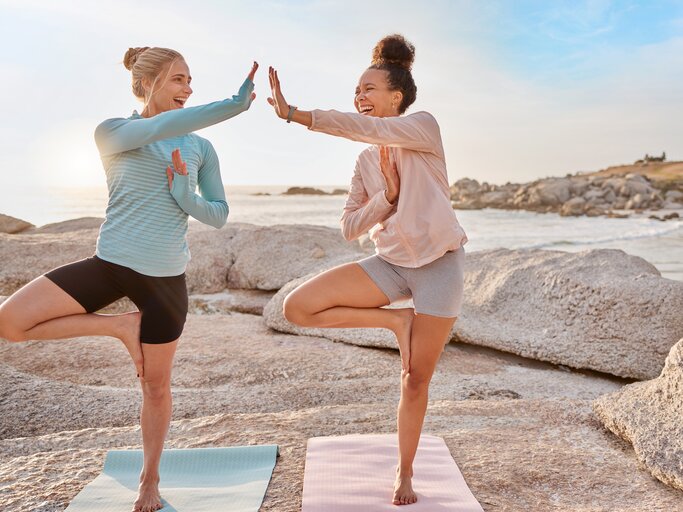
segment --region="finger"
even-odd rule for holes
[[[269,67],[268,78],[269,78],[269,82],[271,89],[274,89],[274,69],[271,65],[271,67]]]
[[[256,98],[256,94],[254,93],[252,93],[251,96],[251,101],[252,101]]]
[[[180,174],[184,175],[188,175],[186,162],[182,161],[181,164]]]
[[[180,151],[177,147],[172,153],[172,160],[173,166],[175,171],[178,172],[181,166],[182,162]]]
[[[253,81],[256,72],[259,66],[257,62],[253,60],[253,64],[248,76],[249,79]]]
[[[173,187],[172,186],[173,176],[173,171],[172,171],[170,166],[169,165],[166,169],[167,181],[168,179],[169,188]]]

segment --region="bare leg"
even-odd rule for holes
[[[159,465],[164,443],[170,423],[172,411],[171,376],[173,360],[177,345],[177,340],[170,343],[158,344],[142,344],[145,368],[144,377],[140,379],[143,395],[143,402],[141,414],[141,424],[144,458],[143,468],[140,477],[140,483],[138,497],[133,507],[134,512],[149,512],[158,510],[162,507],[159,489]]]
[[[290,322],[307,327],[345,328],[372,327],[390,329],[396,336],[401,353],[402,365],[405,371],[409,368],[410,354],[410,333],[414,315],[413,308],[397,309],[384,309],[379,307],[389,304],[389,300],[360,266],[356,263],[350,263],[333,268],[304,283],[289,294],[284,302],[284,315]]]
[[[401,396],[398,409],[399,461],[394,489],[393,504],[398,505],[411,504],[417,502],[417,496],[412,488],[413,464],[420,437],[428,401],[428,388],[434,371],[456,318],[444,318],[421,314],[416,314],[412,327],[411,339],[412,351],[410,373],[403,372],[401,383]]]
[[[42,276],[25,285],[0,306],[0,336],[10,341],[51,340],[85,336],[110,336],[120,339],[128,351],[136,367],[138,374],[143,375],[143,355],[139,340],[140,316],[138,312],[119,315],[88,314],[79,303],[46,277]]]

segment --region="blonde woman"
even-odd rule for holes
[[[141,424],[144,458],[138,497],[133,506],[134,512],[149,512],[163,508],[159,491],[159,463],[172,412],[170,380],[174,354],[185,323],[188,306],[185,273],[189,252],[186,237],[189,216],[219,229],[227,221],[228,211],[217,156],[210,142],[190,132],[227,120],[247,110],[254,98],[253,79],[258,66],[256,61],[236,97],[204,105],[184,108],[192,93],[190,69],[181,54],[168,48],[129,48],[124,57],[124,66],[132,73],[132,93],[145,104],[140,114],[135,111],[130,117],[105,120],[96,128],[95,137],[106,175],[109,194],[105,220],[101,227],[94,256],[53,270],[25,285],[0,306],[0,337],[13,341],[44,340],[103,335],[117,338],[123,342],[134,363],[143,393]],[[126,295],[135,303],[139,312],[117,315],[95,314],[100,309]]]
[[[439,127],[434,117],[425,111],[403,116],[415,99],[417,90],[411,72],[415,48],[399,34],[383,38],[374,48],[372,65],[362,74],[355,91],[355,113],[316,110],[305,111],[287,103],[282,93],[277,71],[271,68],[269,74],[272,96],[268,101],[280,118],[306,126],[311,130],[372,144],[359,155],[341,221],[342,234],[351,241],[368,231],[376,246],[376,255],[358,262],[339,266],[321,274],[298,287],[285,299],[284,314],[288,320],[299,325],[314,327],[380,327],[392,330],[397,337],[402,363],[401,396],[398,409],[399,458],[392,500],[395,505],[413,504],[418,498],[412,486],[413,464],[427,407],[429,383],[462,304],[465,233],[458,222],[451,206],[445,159]],[[412,296],[415,308],[385,309],[380,307]]]

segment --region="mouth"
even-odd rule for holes
[[[173,103],[179,108],[183,108],[184,105],[188,98],[184,97],[175,97],[177,98],[173,98]]]
[[[374,107],[370,105],[362,105],[364,106],[359,106],[359,112],[363,115],[368,115],[374,111]]]

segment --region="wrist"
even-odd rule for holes
[[[286,121],[287,123],[291,123],[294,112],[299,108],[293,105],[289,105],[288,112],[286,117]]]
[[[393,205],[395,202],[397,198],[398,194],[391,194],[386,188],[384,191],[384,196],[388,203],[389,203]]]

